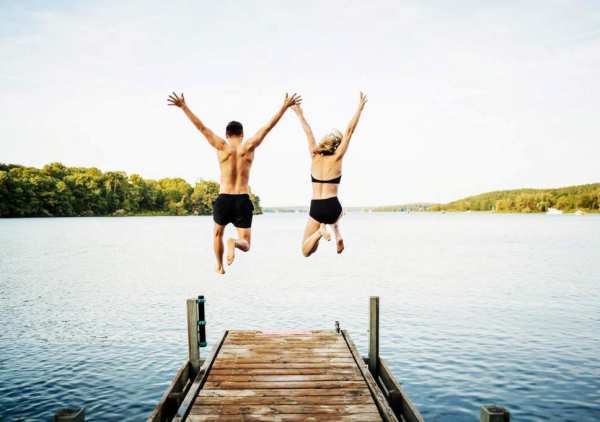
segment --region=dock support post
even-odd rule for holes
[[[370,315],[369,338],[369,370],[374,377],[376,376],[378,368],[379,352],[379,296],[370,296]]]
[[[504,408],[499,406],[491,405],[485,405],[480,407],[480,422],[510,422],[510,413]]]
[[[187,313],[188,343],[188,354],[190,363],[196,374],[200,367],[199,337],[198,339],[198,308],[196,299],[186,299]]]
[[[85,422],[85,412],[84,408],[63,408],[56,412],[53,418],[53,422]]]

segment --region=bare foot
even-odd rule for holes
[[[331,235],[327,229],[325,224],[321,224],[320,229],[321,234],[323,238],[327,241],[330,241],[331,239]]]
[[[227,240],[227,254],[226,258],[227,262],[227,265],[231,265],[233,262],[235,258],[235,241],[232,237]]]
[[[338,238],[336,241],[337,249],[337,253],[340,254],[343,252],[344,248],[344,242],[342,238]]]
[[[216,267],[216,272],[219,274],[225,274],[225,272],[222,265],[217,264]]]

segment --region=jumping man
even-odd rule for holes
[[[266,125],[259,129],[253,137],[242,143],[244,134],[242,124],[236,121],[232,121],[227,125],[225,139],[221,138],[203,124],[201,120],[187,107],[183,93],[179,96],[173,92],[168,98],[168,105],[176,106],[182,109],[189,119],[204,136],[210,145],[217,150],[217,157],[220,167],[220,193],[213,205],[214,232],[213,245],[217,263],[216,272],[224,275],[223,260],[224,247],[223,238],[225,226],[231,222],[235,225],[238,235],[238,239],[228,238],[227,243],[227,264],[231,265],[235,256],[235,248],[246,252],[250,249],[253,206],[248,195],[249,191],[248,186],[250,171],[254,157],[254,152],[269,132],[278,122],[289,107],[301,104],[301,97],[295,94],[290,97],[286,94],[283,104],[279,110]]]

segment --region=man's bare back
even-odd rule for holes
[[[235,194],[240,194],[249,193],[248,185],[250,172],[254,157],[254,151],[250,151],[246,149],[246,145],[234,146],[228,144],[225,150],[216,152],[220,167],[220,193]]]
[[[213,218],[215,222],[213,244],[217,262],[216,269],[217,273],[224,274],[223,261],[223,235],[225,226],[232,222],[237,230],[239,239],[230,238],[227,242],[227,261],[229,265],[233,262],[236,248],[246,252],[250,249],[253,206],[249,196],[249,176],[254,157],[254,151],[261,144],[265,137],[281,118],[288,108],[301,103],[301,98],[295,94],[290,97],[286,94],[283,105],[267,124],[258,130],[256,134],[247,140],[243,141],[244,134],[241,123],[233,121],[228,124],[226,130],[226,140],[217,135],[203,124],[201,120],[193,114],[186,104],[184,95],[179,96],[174,93],[168,97],[168,105],[176,106],[182,109],[190,120],[216,150],[220,168],[220,193],[213,205]]]

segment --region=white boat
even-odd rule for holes
[[[576,209],[575,215],[581,216],[585,215],[585,212],[582,211],[578,209],[577,211]]]
[[[559,209],[553,208],[549,208],[546,212],[546,214],[555,214],[553,215],[563,214],[563,212]]]

